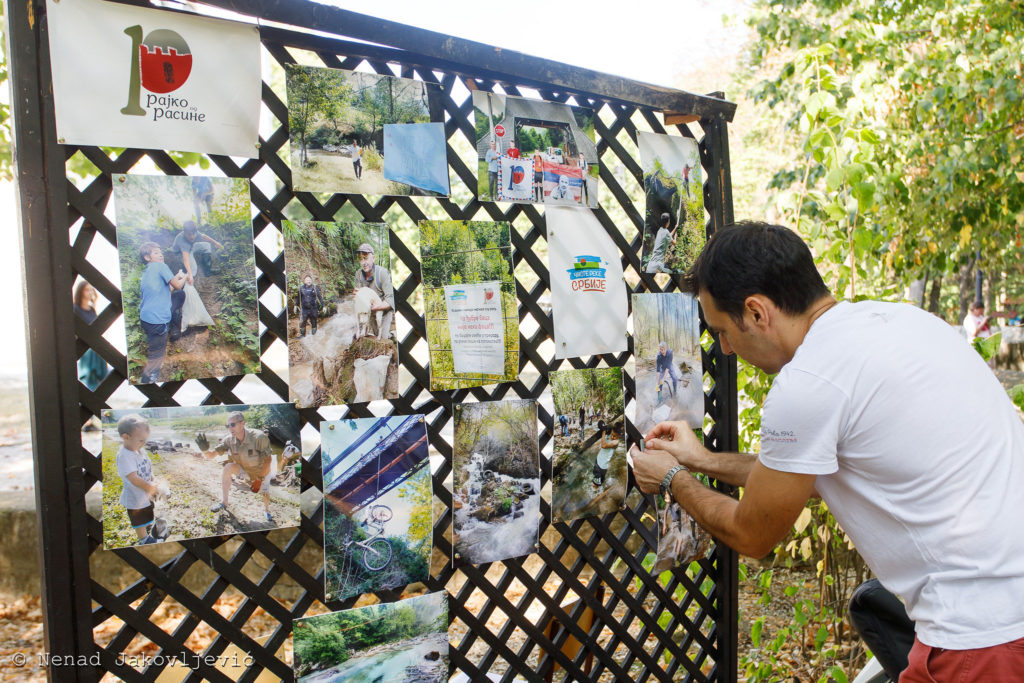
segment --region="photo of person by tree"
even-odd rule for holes
[[[697,142],[691,138],[638,132],[637,138],[644,178],[644,188],[646,203],[642,263],[644,271],[650,273],[683,273],[694,261],[705,244],[705,215],[704,211],[702,170]]]
[[[627,467],[624,433],[624,403],[621,368],[590,368],[554,371],[549,374],[555,415],[567,417],[566,434],[556,431],[552,459],[552,519],[557,522],[567,522],[587,516],[605,514],[622,508],[626,495]]]
[[[427,338],[430,354],[431,391],[472,387],[506,381],[514,381],[519,375],[519,327],[509,223],[474,221],[420,221],[420,246]],[[505,321],[504,334],[505,358],[503,375],[463,372],[456,372],[444,289],[446,285],[467,284],[496,281],[500,290],[502,315]]]
[[[300,683],[326,683],[336,681],[405,681],[413,683],[441,683],[448,680],[449,654],[447,592],[441,591],[405,599],[398,602],[374,604],[295,620],[293,625],[294,665],[295,676]]]
[[[539,531],[540,495],[539,451],[536,401],[529,399],[457,404],[454,408],[453,481],[453,531],[455,559],[475,565],[523,556],[535,552]]]
[[[396,304],[389,268],[390,264],[389,233],[386,224],[300,221],[282,221],[287,278],[289,381],[290,398],[301,408],[335,404],[350,404],[397,397],[399,377],[397,336],[394,312]]]
[[[293,404],[259,404],[251,405],[182,406],[104,410],[102,414],[103,522],[104,547],[109,549],[165,541],[175,541],[300,525],[300,481],[296,471],[301,454],[298,414]]]
[[[117,220],[117,242],[121,275],[129,380],[137,384],[250,374],[261,370],[255,262],[248,180],[231,178],[208,178],[199,183],[186,176],[116,175],[113,191]]]
[[[410,180],[442,178],[447,186],[447,159],[444,150],[443,129],[417,127],[412,134],[390,136],[387,153],[404,158],[406,163],[389,159],[385,165],[385,128],[397,124],[420,124],[443,120],[436,86],[412,79],[335,69],[290,64],[285,66],[290,140],[290,162],[294,189],[301,191],[383,195],[447,195],[447,188],[442,192],[440,181],[423,180],[424,187],[409,184]]]
[[[702,428],[704,411],[703,375],[700,340],[700,323],[697,301],[693,295],[676,292],[663,293],[639,293],[632,296],[634,327],[633,339],[636,365],[636,411],[634,423],[641,433],[646,433],[659,422],[681,420],[694,428]]]
[[[426,426],[422,415],[384,418],[365,418],[321,423],[321,450],[324,491],[325,578],[327,600],[337,600],[382,589],[395,588],[428,579],[433,530],[432,493]]]

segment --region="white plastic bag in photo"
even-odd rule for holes
[[[185,294],[185,300],[182,307],[182,331],[194,326],[198,327],[212,326],[214,323],[201,299],[200,295],[193,285],[186,284],[183,290]]]

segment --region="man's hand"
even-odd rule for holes
[[[685,421],[658,422],[645,436],[645,450],[649,453],[653,451],[664,452],[673,457],[676,463],[684,466],[692,470],[700,470],[699,461],[707,452],[703,445],[698,441],[691,428]]]
[[[633,470],[635,478],[639,487],[644,493],[655,494],[659,492],[659,486],[666,473],[678,463],[674,457],[665,451],[661,450],[653,451],[641,451],[634,445],[629,452],[633,462]]]

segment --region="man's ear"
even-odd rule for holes
[[[767,327],[771,323],[773,308],[770,301],[764,296],[759,294],[755,294],[747,297],[744,303],[744,317],[748,319],[756,326],[763,328]]]

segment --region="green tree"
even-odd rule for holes
[[[326,69],[286,64],[290,140],[300,145],[300,162],[304,165],[308,163],[307,147],[308,138],[313,132],[318,121],[324,118],[338,118],[342,115],[344,96],[347,91],[339,76]]]

